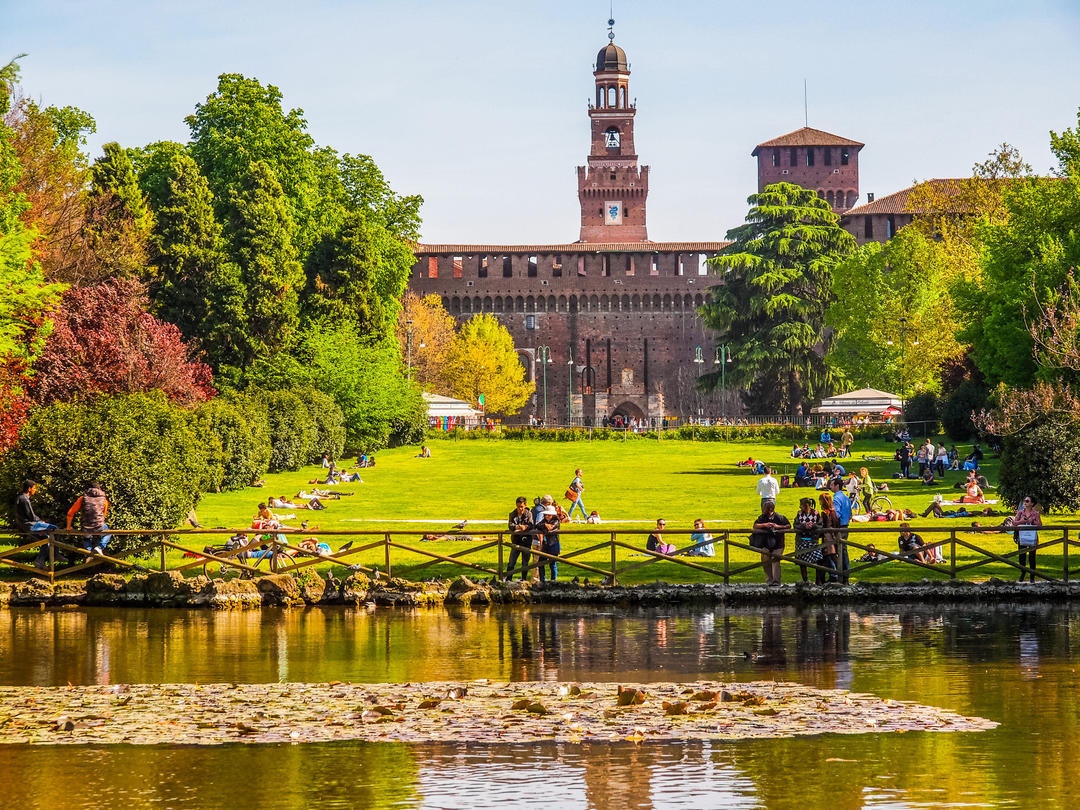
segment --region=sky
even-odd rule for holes
[[[314,141],[342,152],[371,154],[397,192],[424,196],[422,239],[430,243],[551,243],[577,240],[579,218],[575,166],[584,164],[589,146],[587,104],[593,93],[593,61],[607,39],[608,0],[365,2],[361,0],[247,1],[0,0],[0,62],[21,53],[23,92],[45,104],[78,106],[95,116],[99,129],[89,144],[92,156],[109,140],[130,146],[189,137],[183,118],[213,91],[220,73],[240,73],[281,88],[286,107],[303,109]],[[1080,0],[914,0],[705,2],[696,0],[615,0],[616,42],[629,54],[631,96],[637,98],[636,142],[641,162],[650,166],[649,237],[655,241],[720,239],[746,216],[747,196],[757,190],[754,145],[803,126],[805,78],[809,125],[866,143],[860,155],[860,201],[904,188],[919,179],[965,175],[1002,141],[1015,145],[1037,172],[1054,167],[1047,133],[1077,126],[1080,90]]]

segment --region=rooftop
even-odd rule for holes
[[[866,215],[913,214],[924,212],[912,210],[909,205],[910,198],[915,189],[929,185],[938,186],[939,190],[947,194],[957,194],[964,179],[959,178],[934,178],[914,185],[843,212],[842,217]]]
[[[761,148],[810,146],[845,146],[861,148],[865,145],[860,142],[839,136],[820,130],[808,127],[804,127],[797,130],[759,144],[751,154],[756,157]]]
[[[663,242],[641,241],[639,242],[581,242],[554,244],[532,244],[520,245],[498,244],[430,244],[418,243],[413,250],[416,255],[439,254],[451,254],[456,255],[530,253],[544,254],[557,253],[646,252],[718,252],[728,246],[731,242],[723,241],[701,242]]]

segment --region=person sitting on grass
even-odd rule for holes
[[[933,563],[933,558],[924,548],[926,544],[920,536],[912,532],[909,524],[905,522],[900,524],[900,534],[898,540],[898,546],[902,555],[922,563]]]
[[[586,520],[586,524],[601,524],[602,522],[601,518],[597,510],[592,510],[587,519]]]
[[[984,474],[974,471],[969,471],[966,480],[956,482],[953,486],[954,489],[962,490],[966,490],[969,484],[973,481],[985,492],[990,486]]]
[[[974,503],[978,504],[985,503],[985,497],[981,488],[975,480],[969,480],[965,487],[965,494],[961,496],[960,503]]]
[[[933,467],[927,465],[924,469],[921,479],[922,486],[933,486],[935,483],[935,477]]]
[[[422,446],[421,452],[415,455],[416,458],[431,458],[431,453],[429,446]]]
[[[661,554],[672,555],[676,550],[675,546],[664,541],[662,533],[667,523],[662,519],[658,519],[656,523],[656,530],[648,536],[646,544],[646,550],[653,552],[657,552]]]
[[[886,556],[877,550],[873,543],[867,545],[867,551],[862,556],[858,558],[857,562],[874,562],[886,559]]]
[[[699,518],[694,521],[694,531],[691,535],[691,543],[696,547],[686,553],[686,556],[701,557],[715,557],[715,552],[712,542],[713,538],[711,534],[705,531],[705,524],[703,520]]]

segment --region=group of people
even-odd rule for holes
[[[103,556],[111,538],[107,521],[110,505],[109,499],[97,480],[91,482],[83,494],[78,497],[66,513],[65,531],[71,531],[77,518],[81,534],[71,545],[79,544],[92,555]],[[26,534],[34,541],[48,540],[51,534],[58,529],[58,525],[42,520],[36,513],[32,501],[37,492],[37,483],[29,479],[24,481],[15,503],[16,526],[20,532]],[[34,561],[34,566],[44,570],[48,566],[49,554],[48,545],[42,545]]]

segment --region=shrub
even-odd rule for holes
[[[333,460],[341,457],[345,444],[346,433],[345,418],[341,409],[332,397],[312,387],[294,389],[295,394],[304,402],[314,433],[311,455],[303,463],[309,463],[325,454]]]
[[[200,406],[195,415],[211,441],[207,447],[211,458],[208,468],[217,469],[216,490],[236,490],[249,486],[267,472],[270,454],[270,445],[265,413],[253,400],[245,396],[229,397],[218,397]]]
[[[973,412],[978,412],[987,406],[987,391],[983,386],[971,380],[964,380],[954,391],[947,396],[941,404],[941,420],[946,433],[954,441],[966,441],[975,436],[979,435],[979,431],[973,423],[971,417]]]
[[[908,426],[909,430],[913,436],[934,436],[939,432],[940,426],[939,401],[937,395],[929,392],[914,394],[905,404],[903,417]]]
[[[270,472],[293,471],[309,463],[314,457],[316,438],[316,429],[304,400],[293,390],[285,389],[276,391],[261,391],[256,397],[265,409],[270,440],[270,455],[268,468]]]
[[[198,434],[188,413],[169,403],[163,393],[103,397],[91,403],[54,403],[34,411],[23,425],[16,444],[0,463],[0,486],[4,494],[3,507],[10,510],[22,480],[29,477],[40,484],[35,508],[43,518],[63,526],[65,513],[93,479],[99,480],[112,503],[107,521],[112,529],[170,529],[176,527],[196,504],[207,463],[206,443]],[[115,537],[113,548],[120,552],[149,550],[154,541],[141,538]]]
[[[1006,502],[1015,506],[1026,495],[1034,495],[1046,510],[1074,511],[1080,508],[1080,417],[1074,414],[1067,416],[1048,416],[1016,433],[1004,438],[998,490]]]

